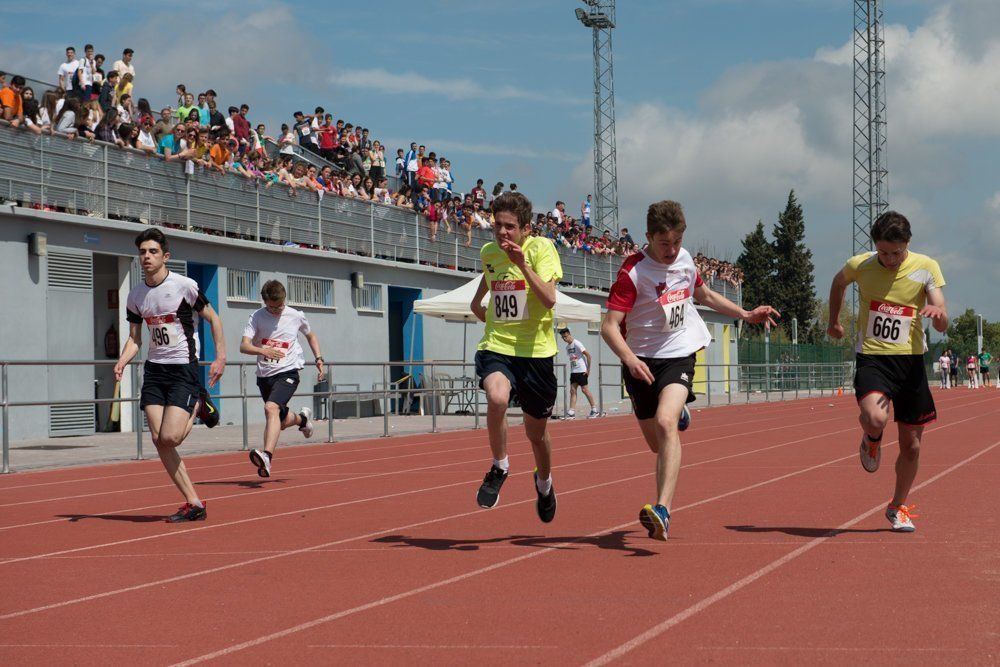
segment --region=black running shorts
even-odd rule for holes
[[[271,376],[257,378],[257,385],[265,403],[269,402],[277,404],[280,409],[279,415],[283,422],[289,411],[287,404],[293,396],[300,382],[298,370],[291,370]]]
[[[571,373],[570,378],[571,384],[575,384],[581,387],[584,387],[588,385],[588,375],[585,373]]]
[[[151,405],[180,407],[189,413],[193,412],[197,404],[201,390],[198,362],[183,364],[163,364],[146,361],[144,365],[144,371],[140,402],[141,409]]]
[[[867,395],[873,393],[881,393],[892,401],[895,421],[906,425],[917,426],[929,423],[936,419],[936,409],[926,376],[923,355],[877,355],[857,354],[854,384],[856,397],[859,402]]]
[[[688,357],[668,359],[649,358],[639,357],[649,368],[655,379],[652,385],[634,378],[626,366],[622,364],[622,373],[625,386],[633,405],[635,416],[641,420],[653,418],[658,408],[660,395],[663,389],[670,384],[681,384],[688,388],[688,403],[695,401],[693,385],[696,357],[694,353]]]
[[[554,357],[538,358],[517,357],[502,354],[487,350],[479,350],[475,356],[476,373],[479,380],[479,387],[483,389],[483,383],[486,377],[495,372],[501,372],[509,381],[513,391],[517,396],[523,412],[538,419],[547,419],[552,413],[558,390],[558,385],[554,371]]]

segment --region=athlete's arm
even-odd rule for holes
[[[270,360],[279,360],[285,356],[285,352],[281,348],[267,347],[258,347],[254,345],[249,337],[244,336],[241,341],[240,350],[241,353],[249,355],[262,356]]]
[[[927,303],[920,311],[921,316],[931,318],[934,329],[943,334],[947,329],[949,321],[945,297],[942,288],[934,288],[927,292]]]
[[[211,364],[209,370],[209,387],[214,387],[222,376],[225,368],[226,358],[226,353],[225,342],[221,319],[210,304],[206,304],[199,314],[204,319],[210,324],[212,337],[216,348],[216,358]]]
[[[621,333],[621,324],[627,314],[621,311],[609,309],[604,319],[601,329],[602,338],[607,342],[612,351],[620,358],[634,378],[652,385],[655,379],[647,365],[632,352]]]
[[[142,323],[130,323],[129,335],[125,342],[121,355],[114,368],[114,373],[116,381],[120,381],[124,370],[141,348],[142,338]]]
[[[833,338],[838,339],[842,338],[844,334],[843,326],[839,323],[839,318],[847,286],[852,282],[847,278],[842,269],[834,278],[831,287],[829,297],[828,335]]]
[[[696,300],[701,304],[721,314],[746,321],[752,324],[758,324],[767,322],[776,327],[775,318],[780,318],[780,313],[774,308],[768,305],[761,305],[750,311],[745,310],[730,300],[708,288],[706,284],[702,284],[695,287],[694,294]]]
[[[482,277],[479,285],[470,306],[472,313],[481,321],[486,322],[486,308],[482,305],[482,301],[488,290],[488,287],[485,274]]]
[[[318,337],[312,330],[310,333],[306,334],[306,338],[311,350],[313,353],[318,373],[318,380],[321,381],[325,378],[326,372],[324,361],[321,352]]]
[[[550,309],[554,307],[556,299],[555,279],[545,282],[541,278],[527,262],[522,248],[516,244],[506,241],[501,243],[501,248],[507,255],[511,262],[515,264],[524,276],[536,296],[546,309]]]
[[[590,355],[589,351],[584,350],[583,354],[585,358],[586,362],[586,367],[585,376],[589,376],[590,370],[591,370],[592,360],[591,353]]]

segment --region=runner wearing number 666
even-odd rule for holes
[[[532,204],[518,192],[504,193],[492,203],[495,241],[486,244],[481,251],[483,276],[469,308],[486,326],[475,359],[476,374],[487,398],[487,424],[493,459],[491,467],[477,493],[477,503],[484,508],[492,508],[498,503],[500,490],[509,473],[506,414],[510,396],[517,395],[522,409],[526,434],[531,444],[535,461],[536,511],[543,522],[552,522],[556,509],[556,498],[551,476],[551,443],[546,427],[558,393],[553,361],[557,351],[553,328],[553,309],[556,299],[556,282],[563,276],[558,254],[551,240],[531,235]],[[488,292],[489,299],[485,308],[482,301]]]
[[[912,506],[904,505],[918,470],[919,452],[924,426],[936,419],[936,411],[926,374],[923,357],[927,349],[920,318],[927,317],[938,332],[945,332],[949,323],[943,289],[945,282],[937,262],[928,256],[910,252],[908,248],[912,234],[909,221],[901,214],[889,210],[873,223],[870,235],[877,250],[852,257],[834,278],[830,293],[828,334],[835,338],[843,337],[844,331],[838,320],[846,289],[854,281],[860,292],[854,386],[860,409],[860,421],[863,432],[859,451],[862,465],[867,472],[876,472],[880,463],[880,447],[891,401],[899,433],[899,454],[897,459],[895,491],[885,513],[895,531],[914,532]]]

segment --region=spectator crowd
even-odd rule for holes
[[[436,242],[441,233],[458,235],[466,247],[472,244],[473,229],[492,229],[491,203],[500,193],[517,190],[517,184],[497,182],[488,193],[481,178],[467,194],[457,191],[451,161],[414,141],[407,151],[399,147],[387,163],[385,145],[365,126],[336,118],[319,105],[310,113],[295,111],[291,123],[282,125],[277,137],[270,137],[264,124],[251,122],[249,104],[221,108],[214,89],[193,93],[182,84],[175,86],[176,104],[154,110],[146,98],[133,96],[136,79],[133,48],[124,48],[121,58],[105,69],[106,58],[87,43],[80,58],[73,46],[65,49],[65,60],[56,70],[58,84],[38,97],[22,76],[0,73],[0,108],[4,121],[38,135],[43,133],[90,141],[98,140],[178,164],[188,177],[204,171],[246,179],[264,188],[283,187],[294,197],[304,192],[357,199],[410,209],[424,217],[430,242]],[[591,223],[591,198],[588,194],[578,217],[567,213],[564,201],[557,201],[551,212],[538,214],[533,224],[534,234],[551,239],[559,248],[576,253],[625,256],[640,249],[625,228],[615,237],[609,230],[595,231]],[[703,275],[734,282],[742,281],[742,274],[729,263],[698,256]],[[390,188],[389,169],[396,181]]]

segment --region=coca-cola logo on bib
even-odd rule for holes
[[[913,308],[885,303],[879,302],[873,302],[873,308],[872,309],[879,313],[895,316],[904,316],[909,317],[913,315]]]
[[[154,316],[150,316],[146,318],[146,323],[149,325],[156,325],[172,323],[175,321],[175,316],[172,314],[168,314],[166,315]]]
[[[492,286],[492,291],[517,291],[525,289],[525,281],[507,280],[499,280],[497,281],[493,281]]]

